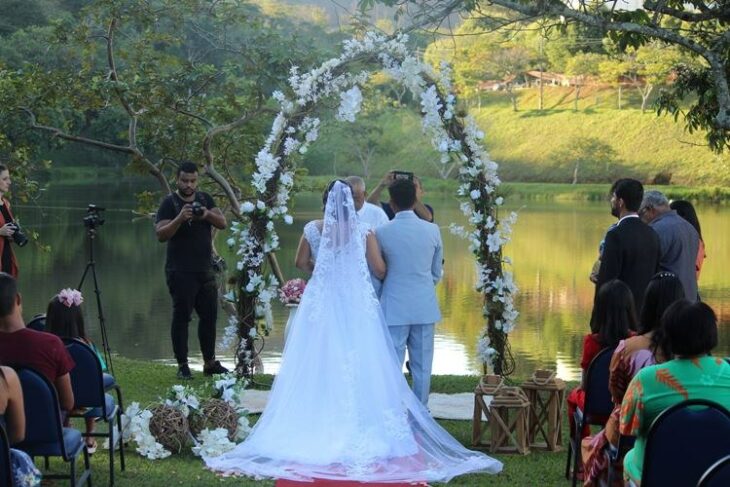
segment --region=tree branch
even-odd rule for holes
[[[33,112],[28,107],[19,107],[18,110],[23,111],[29,117],[31,130],[32,129],[51,133],[55,137],[65,140],[116,152],[128,154],[140,160],[147,166],[149,171],[160,183],[164,190],[171,192],[169,184],[159,168],[142,153],[137,147],[130,146],[123,146],[85,137],[69,134],[56,127],[39,124]],[[136,119],[133,125],[130,120],[130,131],[136,131]]]

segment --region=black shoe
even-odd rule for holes
[[[177,373],[177,378],[180,379],[185,380],[189,380],[193,379],[193,377],[190,369],[188,364],[184,363],[179,365]]]
[[[221,364],[219,361],[215,361],[212,366],[204,366],[203,371],[205,376],[210,376],[220,374],[225,374],[229,372],[229,370],[223,366]]]

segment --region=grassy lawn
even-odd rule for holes
[[[119,472],[117,459],[116,485],[123,487],[217,486],[222,485],[251,486],[274,486],[274,481],[256,481],[243,478],[222,478],[204,469],[202,461],[188,450],[184,453],[161,460],[151,461],[140,456],[131,448],[127,448],[127,467],[125,472]],[[493,455],[505,463],[504,471],[498,475],[473,475],[456,478],[448,485],[471,486],[489,485],[494,486],[529,487],[536,486],[563,486],[567,483],[562,476],[565,459],[565,452],[554,453],[535,450],[527,456],[501,454]],[[156,401],[160,395],[177,382],[174,368],[153,363],[115,357],[114,364],[116,375],[123,388],[125,407],[135,400],[144,406]],[[434,376],[432,386],[432,391],[441,393],[471,392],[478,378],[466,376]],[[100,448],[92,457],[93,484],[97,486],[108,486],[108,452]],[[439,421],[443,426],[462,443],[469,446],[471,438],[471,421]],[[256,381],[270,385],[273,376],[259,376]],[[65,468],[57,460],[50,463],[53,472]],[[199,373],[194,381],[197,385],[203,382],[202,377]],[[52,485],[69,485],[56,480]]]

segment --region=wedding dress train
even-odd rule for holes
[[[320,240],[312,251],[316,258],[314,273],[306,288],[285,345],[281,367],[273,385],[266,408],[247,439],[234,449],[220,456],[204,458],[208,468],[222,473],[294,480],[328,479],[379,482],[446,481],[458,475],[474,472],[499,473],[502,463],[484,454],[468,450],[440,427],[410,389],[401,371],[379,304],[372,287],[365,257],[366,229],[358,223],[349,187],[337,182],[329,193]]]

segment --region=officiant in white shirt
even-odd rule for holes
[[[366,223],[373,230],[389,221],[386,213],[382,208],[366,201],[367,195],[365,181],[360,176],[350,176],[345,179],[350,185],[352,192],[354,205],[360,221]]]
[[[360,221],[368,225],[370,229],[374,231],[378,227],[390,221],[385,211],[380,206],[372,204],[366,201],[367,196],[366,187],[364,179],[358,176],[350,176],[346,178],[346,182],[350,185],[352,193],[354,206]],[[371,279],[375,292],[379,297],[382,283],[378,278],[371,273]]]

